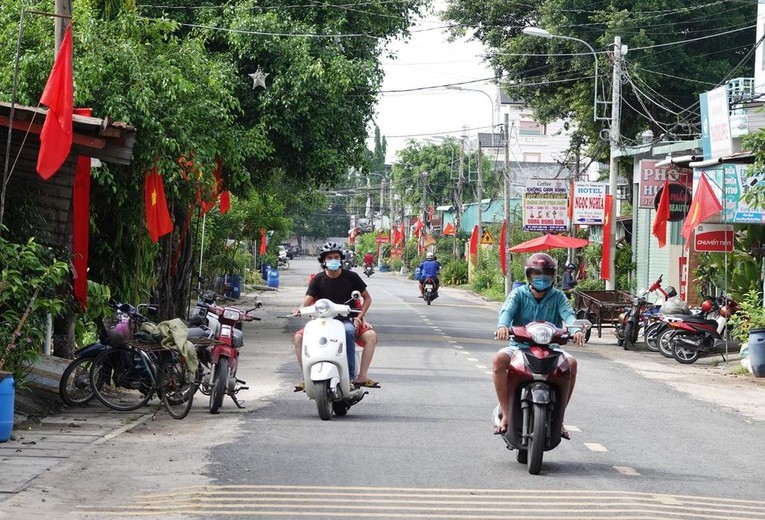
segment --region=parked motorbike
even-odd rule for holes
[[[278,264],[277,265],[279,269],[283,270],[287,270],[290,266],[289,262],[286,257],[284,258],[280,257],[278,260]]]
[[[216,305],[219,299],[234,301],[233,300],[217,294],[211,290],[207,290],[200,292],[194,289],[199,295],[195,308],[189,317],[189,326],[208,328],[210,332],[209,337],[214,338],[218,336],[220,332],[220,323],[216,314],[208,312],[209,305]]]
[[[359,291],[353,291],[351,300],[343,304],[337,304],[328,299],[319,299],[312,305],[298,309],[298,315],[313,317],[304,328],[302,344],[302,368],[304,380],[304,389],[309,398],[316,402],[319,417],[323,420],[331,420],[333,415],[345,416],[350,408],[361,400],[368,392],[361,388],[354,387],[351,382],[356,374],[349,374],[345,328],[342,322],[334,318],[339,315],[347,316],[356,311],[349,304],[360,299]],[[355,351],[356,368],[360,366],[363,348],[356,344]]]
[[[365,264],[364,269],[364,274],[368,277],[370,277],[374,272],[374,268],[372,264]]]
[[[646,314],[653,314],[655,311],[652,304],[649,304],[645,297],[651,293],[657,291],[661,293],[666,300],[668,293],[662,289],[661,284],[663,275],[660,275],[658,279],[642,294],[638,296],[634,296],[630,307],[624,312],[619,315],[615,329],[619,344],[626,350],[632,349],[637,342],[638,337],[641,326],[646,324]]]
[[[574,327],[587,330],[592,326],[588,320],[576,320],[574,324],[560,329],[550,322],[536,321],[523,326],[514,326],[510,333],[517,343],[525,344],[524,348],[514,349],[508,371],[509,419],[507,432],[502,436],[509,450],[518,450],[517,461],[527,465],[529,474],[538,474],[541,470],[544,451],[553,450],[560,442],[566,403],[569,398],[571,372],[568,361],[559,348],[571,339],[568,329]],[[499,404],[493,412],[493,423],[496,428],[502,419]]]
[[[229,395],[238,408],[243,408],[243,401],[237,400],[236,393],[247,389],[246,382],[237,378],[239,350],[244,345],[242,325],[245,321],[261,320],[249,313],[263,306],[259,301],[256,306],[245,311],[232,307],[222,307],[215,304],[206,304],[208,314],[215,315],[220,323],[219,333],[214,337],[215,343],[211,345],[199,348],[197,352],[200,364],[197,376],[197,383],[202,394],[210,396],[209,405],[209,411],[213,414],[218,413],[225,395]]]
[[[431,302],[439,297],[436,284],[434,279],[430,277],[426,277],[423,282],[423,298],[427,305],[431,305]]]
[[[697,361],[701,356],[724,352],[726,343],[731,341],[727,334],[726,326],[729,318],[737,309],[737,303],[723,295],[712,300],[713,309],[704,317],[695,319],[691,318],[670,322],[669,327],[674,331],[668,340],[674,359],[683,364],[691,364]]]

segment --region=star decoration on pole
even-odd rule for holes
[[[248,75],[253,81],[253,89],[259,86],[266,88],[266,78],[269,74],[262,71],[260,67],[258,67],[257,71]]]

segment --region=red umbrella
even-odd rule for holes
[[[509,251],[513,253],[523,253],[543,251],[555,248],[578,248],[583,247],[589,244],[588,240],[569,236],[545,234],[545,235],[526,241],[509,248]]]

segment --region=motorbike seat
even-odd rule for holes
[[[716,320],[709,320],[706,318],[701,316],[695,315],[691,315],[683,317],[681,321],[697,323],[702,323],[711,321],[712,322],[716,324]]]

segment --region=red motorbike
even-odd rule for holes
[[[258,306],[245,311],[232,307],[221,307],[215,304],[205,304],[207,312],[217,315],[220,325],[214,344],[201,348],[198,352],[200,366],[197,375],[198,386],[203,395],[210,395],[209,408],[210,413],[214,414],[218,413],[223,401],[224,395],[229,395],[238,408],[243,408],[243,402],[236,398],[237,393],[247,389],[246,382],[236,378],[237,374],[239,351],[243,344],[243,337],[242,324],[246,321],[261,320],[249,313],[261,307],[262,303],[258,302]]]
[[[511,335],[521,347],[513,352],[508,372],[509,419],[507,432],[501,436],[510,450],[518,450],[517,461],[527,465],[529,474],[538,474],[541,469],[544,451],[552,450],[560,444],[565,409],[570,393],[571,372],[569,362],[557,346],[567,344],[571,336],[566,328],[560,329],[550,322],[536,321],[523,326],[512,326]],[[493,412],[493,423],[497,428],[502,418],[500,409],[498,405]],[[591,325],[588,320],[577,320],[573,326],[587,330]]]

